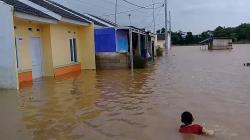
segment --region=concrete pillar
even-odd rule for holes
[[[19,87],[18,78],[17,63],[16,56],[15,41],[14,32],[13,13],[13,8],[9,5],[5,4],[4,2],[0,1],[0,20],[1,18],[0,27],[0,43],[1,41],[0,50],[0,88],[5,89],[18,89]]]
[[[131,29],[129,29],[129,34],[130,46],[129,44],[130,48],[130,64],[132,72],[134,68],[133,65],[134,67],[133,58],[133,41],[132,43],[133,39],[133,34]]]
[[[169,32],[168,39],[168,48],[170,51],[171,47],[171,34]]]
[[[138,53],[141,57],[141,36],[142,35],[138,34],[138,52],[140,53]]]
[[[145,35],[145,41],[144,39],[145,42],[144,47],[148,52],[148,47],[147,46],[148,40],[147,35]]]

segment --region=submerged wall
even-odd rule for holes
[[[213,42],[212,48],[213,50],[228,49],[232,49],[232,39],[214,39]]]
[[[128,68],[129,66],[129,60],[128,56],[130,56],[126,53],[118,53],[115,52],[111,53],[96,53],[96,63],[97,69],[121,69]]]
[[[1,18],[0,27],[0,43],[1,41],[0,50],[0,88],[9,89],[18,89],[17,72],[17,66],[16,57],[15,46],[14,29],[13,20],[13,16],[12,7],[0,1],[0,20]]]

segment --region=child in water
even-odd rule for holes
[[[203,134],[212,136],[213,134],[214,136],[214,131],[205,129],[204,127],[198,124],[193,124],[194,119],[192,114],[191,113],[186,111],[187,112],[183,112],[181,116],[181,120],[184,125],[181,125],[180,129],[179,130],[180,133],[189,134],[194,134],[201,135]]]

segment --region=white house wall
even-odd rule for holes
[[[14,37],[14,33],[13,16],[12,7],[0,1],[0,20],[1,18],[0,27],[0,43],[1,41],[0,50],[0,89],[18,89],[17,71],[16,62],[15,44]]]

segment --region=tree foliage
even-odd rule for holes
[[[250,42],[250,24],[245,23],[235,27],[222,27],[220,26],[215,29],[216,30],[210,31],[210,30],[202,32],[201,34],[195,35],[194,36],[192,32],[181,32],[183,31],[172,32],[172,37],[171,35],[172,41],[172,43],[175,45],[182,45],[193,44],[197,44],[203,40],[204,40],[210,37],[228,37],[233,38],[234,42],[239,41]],[[165,33],[165,28],[163,28],[159,30],[158,29],[157,33]]]

